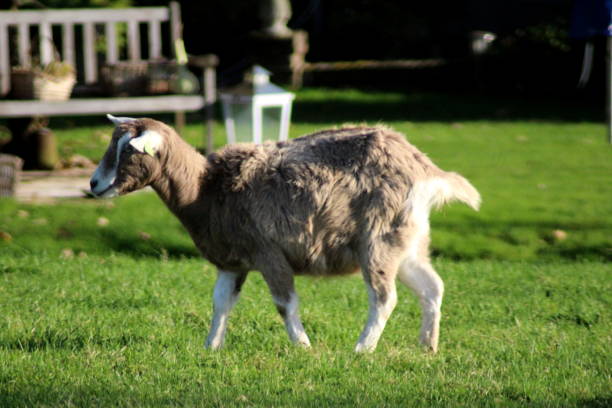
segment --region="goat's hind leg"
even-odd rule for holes
[[[440,318],[441,318],[441,307],[444,288],[443,282],[427,259],[418,260],[407,258],[400,266],[398,275],[401,282],[413,290],[419,299],[422,310],[422,323],[420,333],[420,343],[435,353],[438,347]]]
[[[261,268],[262,274],[270,290],[277,309],[284,321],[287,332],[290,339],[293,343],[305,347],[310,347],[310,341],[305,331],[299,316],[298,307],[298,297],[294,288],[294,281],[293,272],[289,266],[279,267],[278,262],[273,266],[268,266]]]
[[[396,270],[387,268],[381,269],[370,267],[363,268],[364,279],[368,290],[369,304],[369,308],[368,319],[355,348],[355,352],[367,352],[374,351],[381,336],[387,321],[389,318],[397,303],[397,298],[395,282]]]
[[[205,344],[207,348],[214,349],[219,349],[223,345],[229,314],[238,299],[241,288],[248,274],[219,270],[213,296],[213,317],[210,331]]]

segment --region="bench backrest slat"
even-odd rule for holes
[[[45,65],[53,61],[54,57],[53,44],[53,39],[52,35],[51,24],[47,22],[43,22],[40,25],[39,37],[40,37],[39,43],[41,64]]]
[[[10,71],[9,50],[8,27],[7,25],[0,21],[0,95],[6,93],[10,86]]]
[[[161,55],[162,46],[161,43],[161,25],[159,20],[152,20],[148,22],[149,44],[149,49],[150,53],[149,58],[152,59],[158,59]]]
[[[30,45],[30,41],[29,26],[25,23],[20,23],[18,27],[18,52],[19,64],[23,66],[30,66],[31,62],[30,50],[29,49]]]
[[[109,64],[119,62],[122,54],[119,49],[118,29],[116,24],[121,23],[127,25],[127,59],[131,61],[140,61],[145,57],[150,60],[160,58],[162,54],[162,43],[161,22],[170,22],[171,45],[181,34],[180,9],[179,3],[171,2],[169,7],[148,7],[113,9],[69,9],[0,11],[0,95],[6,94],[10,87],[10,63],[11,55],[16,56],[19,64],[28,68],[33,63],[32,51],[38,50],[41,64],[47,64],[56,58],[56,44],[53,40],[54,26],[61,26],[62,37],[61,58],[77,67],[77,58],[83,58],[83,80],[88,84],[98,82],[98,55],[96,49],[96,35],[98,26],[103,26],[106,43],[106,49],[102,59]],[[146,27],[146,51],[141,49],[141,25]],[[82,41],[77,40],[74,29],[82,25]],[[29,34],[32,27],[38,35],[34,36]],[[16,46],[17,50],[11,51],[9,44]],[[14,45],[12,39],[16,33],[17,37]],[[13,32],[8,30],[17,27]],[[83,51],[78,53],[77,47]],[[39,41],[32,45],[33,40]]]
[[[139,28],[138,24],[134,21],[128,21],[128,55],[130,61],[140,61],[140,37]]]
[[[68,62],[74,66],[76,65],[75,48],[75,42],[74,25],[66,23],[62,25],[62,44],[63,42],[62,56],[63,60]]]
[[[97,79],[97,57],[95,47],[95,28],[93,22],[85,22],[83,26],[84,57],[85,83],[94,83]]]
[[[112,22],[107,22],[105,25],[106,49],[106,59],[108,63],[116,63],[118,60],[117,32],[116,27],[116,23]]]

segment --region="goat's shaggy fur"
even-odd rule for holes
[[[207,344],[214,349],[222,345],[229,312],[249,271],[260,270],[268,285],[278,309],[285,321],[289,335],[294,342],[309,346],[309,340],[299,320],[293,278],[295,274],[326,275],[348,274],[361,270],[369,292],[370,310],[368,321],[356,347],[358,351],[374,349],[396,301],[395,277],[413,289],[420,299],[423,310],[421,342],[434,351],[437,347],[443,284],[429,263],[429,209],[454,199],[462,201],[476,209],[481,201],[477,191],[460,175],[443,171],[433,164],[430,159],[406,141],[404,136],[385,127],[350,126],[318,132],[289,142],[231,145],[204,157],[181,139],[170,127],[151,119],[114,119],[117,125],[111,144],[92,180],[92,190],[96,195],[122,194],[150,185],[183,224],[204,257],[217,266],[219,273],[214,295],[214,317]],[[126,144],[142,136],[145,131],[162,136],[154,153],[147,154]],[[100,185],[100,180],[107,180],[107,185]]]

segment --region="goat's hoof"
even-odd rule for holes
[[[296,345],[301,348],[307,349],[311,348],[311,344],[309,340],[300,340],[295,342]]]
[[[215,351],[219,350],[222,348],[223,344],[221,343],[216,343],[208,341],[206,341],[204,345],[204,348],[208,350]]]
[[[370,346],[359,343],[355,346],[355,347],[354,351],[357,353],[371,353],[375,351],[376,347],[376,345],[370,345]]]
[[[421,345],[424,351],[425,352],[433,354],[436,354],[438,350],[438,349],[437,345],[433,345],[424,343],[421,343]]]

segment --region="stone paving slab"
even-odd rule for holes
[[[69,170],[43,171],[23,171],[16,190],[16,199],[22,201],[33,201],[63,198],[71,198],[86,197],[86,192],[89,191],[89,178],[95,169],[69,169]]]

